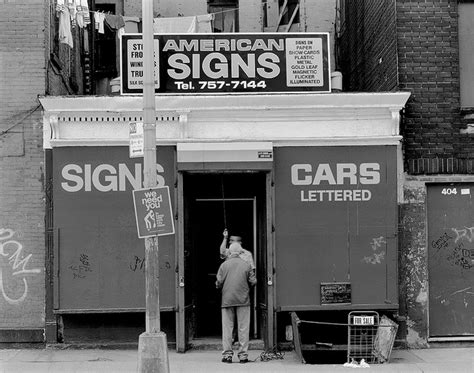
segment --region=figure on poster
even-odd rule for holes
[[[255,274],[249,263],[240,258],[242,248],[239,243],[233,242],[229,248],[229,256],[219,268],[217,275],[216,287],[222,289],[221,313],[222,315],[222,341],[223,345],[222,362],[227,363],[232,363],[233,354],[232,343],[232,334],[236,316],[238,327],[238,337],[239,343],[238,356],[240,363],[248,363],[248,357],[249,338],[250,322],[250,288],[256,284],[256,279]]]
[[[223,240],[220,247],[220,255],[221,259],[227,259],[230,255],[230,248],[227,247],[227,239],[229,242],[229,246],[233,243],[238,243],[241,248],[241,252],[239,253],[239,257],[249,264],[254,272],[255,270],[255,266],[253,258],[252,253],[242,247],[242,237],[233,235],[229,237],[227,228],[223,232]]]

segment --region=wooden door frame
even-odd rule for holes
[[[179,352],[185,352],[187,345],[186,335],[185,294],[186,283],[184,263],[184,198],[183,171],[177,171],[177,182],[175,188],[175,194],[177,210],[176,239],[176,261],[177,265],[176,278],[176,350]],[[275,338],[276,334],[275,311],[274,312],[275,296],[274,255],[275,250],[274,229],[274,192],[273,171],[265,171],[265,197],[266,219],[266,262],[267,314],[267,319],[266,334],[263,336],[266,348],[273,348],[276,344]]]
[[[177,352],[185,352],[187,345],[186,334],[185,295],[185,283],[184,252],[184,203],[183,172],[177,171],[177,182],[175,188],[176,204],[177,208],[176,241],[176,261],[177,265],[176,276],[176,307],[176,348]]]
[[[267,262],[266,265],[267,306],[267,326],[266,335],[264,339],[266,350],[276,346],[275,334],[276,328],[274,307],[275,301],[275,286],[274,255],[275,249],[274,230],[274,192],[273,171],[265,173],[266,182],[265,189],[266,223],[266,258]]]

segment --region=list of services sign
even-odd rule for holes
[[[155,35],[155,93],[161,93],[237,93],[318,92],[330,92],[329,33],[277,33],[247,34],[233,33],[231,34],[181,34],[177,35],[165,34]],[[141,34],[122,34],[121,83],[122,94],[140,94],[143,89],[142,63],[140,59],[142,51]]]

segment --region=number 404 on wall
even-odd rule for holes
[[[443,188],[441,192],[441,194],[446,195],[457,195],[457,188]]]

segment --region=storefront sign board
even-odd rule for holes
[[[250,34],[230,33],[214,34],[155,34],[155,93],[189,94],[252,93],[330,92],[329,33],[258,33]],[[123,34],[121,40],[121,94],[141,94],[143,87],[142,47],[141,34]]]
[[[348,305],[368,305],[372,307],[397,308],[397,283],[397,148],[393,146],[340,146],[336,147],[278,147],[274,149],[275,167],[275,203],[277,274],[278,272],[277,307],[283,310],[313,310]],[[319,288],[316,284],[329,284]],[[347,286],[341,285],[351,279]]]
[[[138,238],[132,191],[143,188],[143,158],[129,158],[128,146],[106,146],[90,147],[58,147],[53,150],[53,172],[54,228],[57,233],[57,267],[59,275],[56,287],[58,296],[56,308],[69,310],[98,309],[96,310],[117,309],[145,308],[145,298],[144,275],[145,257],[142,240]],[[160,236],[160,306],[170,309],[175,306],[175,235]],[[175,149],[171,146],[158,146],[157,151],[156,179],[159,187],[172,184],[175,179]],[[171,201],[174,201],[174,188],[170,188]],[[85,265],[84,257],[90,265],[86,268],[80,267]]]

